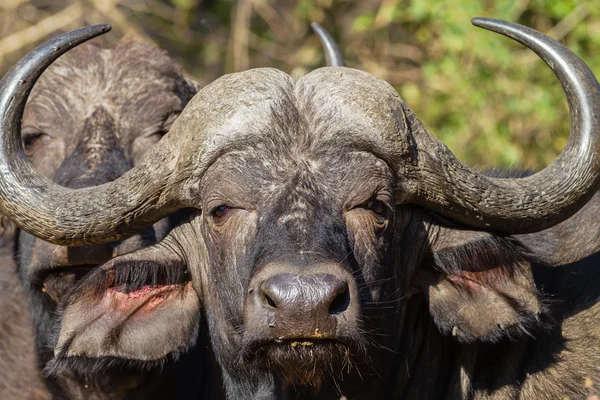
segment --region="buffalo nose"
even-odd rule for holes
[[[333,275],[321,273],[317,274],[299,275],[287,273],[283,273],[269,277],[260,284],[260,296],[262,296],[263,304],[275,310],[276,314],[289,315],[298,315],[307,318],[326,318],[332,315],[342,313],[348,308],[350,301],[350,296],[347,282]]]

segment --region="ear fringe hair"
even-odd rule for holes
[[[458,342],[465,343],[469,343],[482,342],[496,344],[506,340],[515,342],[527,336],[532,338],[536,338],[536,332],[544,331],[549,329],[553,326],[552,319],[548,314],[546,304],[540,299],[541,313],[535,314],[529,312],[514,299],[510,297],[505,297],[505,300],[513,305],[518,315],[518,323],[509,326],[499,327],[499,329],[491,331],[485,336],[475,336],[463,331],[453,332],[454,326],[453,324],[448,325],[435,322],[442,334],[449,336],[454,336]]]
[[[85,296],[102,296],[110,288],[118,288],[120,292],[129,293],[138,290],[146,286],[157,286],[181,284],[191,280],[187,267],[181,262],[165,260],[156,261],[152,260],[121,260],[117,259],[94,271],[77,285],[66,298],[64,304],[76,302]]]
[[[94,358],[83,356],[57,356],[48,362],[42,372],[44,377],[51,378],[55,378],[66,375],[72,374],[79,378],[95,378],[109,373],[115,371],[120,374],[131,372],[147,372],[151,371],[161,373],[166,364],[175,362],[189,349],[181,348],[158,360],[137,360],[125,359],[114,357],[106,357]],[[195,339],[190,342],[196,343]]]
[[[432,253],[431,265],[438,271],[447,275],[459,275],[463,272],[489,272],[486,279],[510,279],[520,270],[529,268],[529,264],[538,262],[533,254],[515,238],[508,236],[497,236],[491,235],[481,239],[475,240],[459,246]]]

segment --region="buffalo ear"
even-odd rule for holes
[[[529,334],[534,327],[541,324],[540,315],[544,310],[533,279],[530,263],[527,258],[527,252],[517,240],[509,237],[500,237],[482,232],[443,228],[436,244],[432,246],[431,255],[419,271],[417,282],[427,297],[431,316],[442,333],[454,336],[460,342],[487,341],[495,342],[504,337],[517,337],[524,334]]]
[[[61,324],[55,347],[55,358],[48,364],[45,373],[49,375],[58,375],[66,371],[88,375],[122,363],[130,367],[152,368],[174,358],[194,345],[197,339],[200,320],[200,299],[192,287],[186,267],[182,260],[165,246],[159,244],[114,259],[100,267],[84,279],[64,300]]]

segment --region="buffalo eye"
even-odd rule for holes
[[[373,200],[365,204],[365,208],[369,210],[378,215],[383,216],[386,210],[386,206],[381,201]]]
[[[170,129],[165,128],[161,128],[161,129],[154,132],[147,137],[149,137],[155,139],[156,142],[160,141],[165,134],[169,132],[167,131]]]
[[[232,208],[227,205],[220,205],[218,206],[213,208],[210,212],[210,214],[214,221],[218,224],[223,223],[232,210]]]
[[[24,150],[26,155],[31,156],[34,151],[36,147],[43,139],[48,138],[48,135],[42,132],[33,132],[29,133],[22,133],[22,138]]]
[[[373,216],[376,221],[376,223],[383,226],[385,223],[388,216],[388,212],[389,208],[383,201],[372,199],[360,205],[360,209],[361,208],[369,212]]]
[[[178,110],[177,112],[173,112],[164,117],[162,121],[159,125],[154,126],[149,129],[147,134],[144,134],[144,137],[151,140],[151,144],[154,144],[158,142],[168,133],[174,122],[180,113]]]
[[[159,135],[161,139],[164,135],[168,133],[172,126],[175,121],[180,114],[181,111],[177,111],[170,113],[165,119],[161,127],[156,133],[155,131],[154,135]]]

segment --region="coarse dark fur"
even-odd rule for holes
[[[115,255],[125,254],[160,241],[179,216],[174,216],[127,240],[107,245],[72,248],[51,245],[16,229],[8,218],[2,219],[4,237],[2,279],[0,350],[0,398],[12,399],[27,398],[111,399],[138,398],[199,398],[207,386],[210,351],[206,346],[197,346],[195,341],[160,360],[144,362],[107,357],[73,359],[70,366],[41,378],[41,372],[53,357],[56,335],[62,316],[60,305],[64,296],[76,285],[81,278]],[[181,70],[165,53],[154,46],[123,39],[111,49],[104,49],[92,44],[82,45],[62,57],[43,74],[31,94],[22,124],[25,152],[39,171],[63,186],[77,188],[101,184],[115,179],[139,162],[144,155],[169,129],[170,125],[198,88],[197,84],[183,77]],[[142,281],[125,266],[117,276],[117,284],[127,284],[130,290],[139,289]],[[158,271],[149,283],[158,285],[160,280],[169,279],[174,272],[165,265],[166,270]],[[195,346],[188,355],[179,354]],[[182,270],[177,270],[178,279],[182,279]]]
[[[176,259],[188,268],[208,321],[212,345],[222,370],[229,399],[351,398],[356,399],[520,399],[583,398],[592,392],[598,381],[600,331],[598,325],[598,268],[585,268],[594,258],[569,266],[544,261],[570,258],[566,250],[554,254],[550,246],[536,247],[535,235],[556,237],[564,227],[582,220],[592,221],[597,197],[571,219],[543,233],[515,237],[466,229],[420,207],[401,201],[403,188],[390,162],[364,134],[381,126],[415,132],[417,120],[399,108],[385,113],[353,100],[359,80],[343,85],[320,78],[334,75],[320,69],[296,81],[274,70],[259,70],[256,89],[241,74],[224,77],[216,90],[239,88],[237,78],[254,97],[235,103],[242,122],[234,120],[235,140],[221,138],[205,172],[194,181],[199,208],[155,246],[123,257],[123,261]],[[320,320],[311,317],[314,310],[304,306],[318,296],[323,285],[310,286],[323,276],[345,280],[349,297],[346,305]],[[202,90],[178,120],[180,127],[194,133],[201,115],[219,104],[209,87]],[[65,328],[62,352],[55,366],[90,350],[85,331],[75,335]],[[71,294],[65,310],[92,309],[99,298]],[[285,284],[280,304],[263,296],[273,278]],[[359,95],[379,99],[383,91],[363,85]],[[360,73],[338,70],[336,77]],[[95,321],[83,318],[83,326],[93,326]],[[583,255],[594,248],[578,249]],[[587,233],[596,228],[588,222]]]

